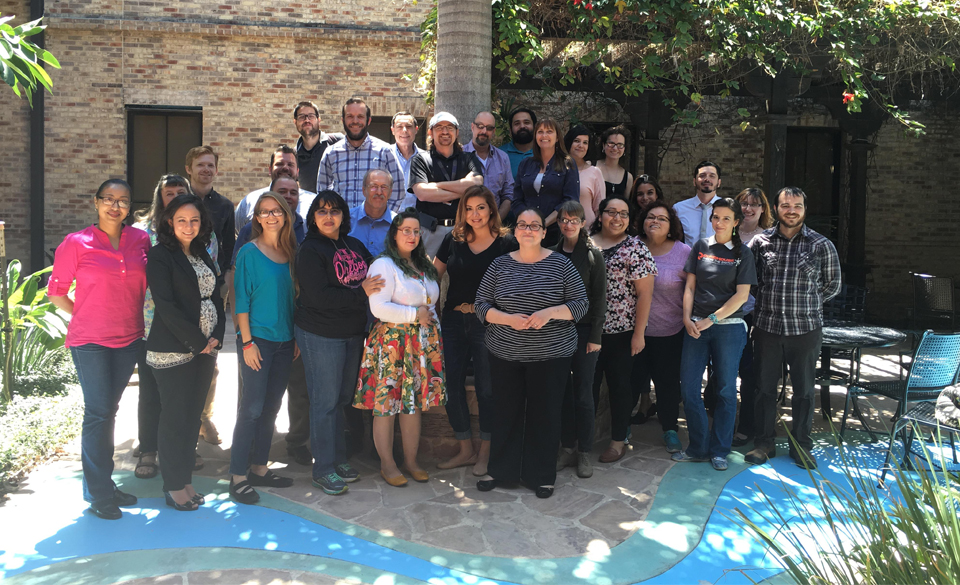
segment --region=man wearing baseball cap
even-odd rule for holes
[[[422,238],[428,256],[434,257],[444,238],[454,227],[459,200],[468,188],[475,185],[483,185],[483,165],[472,152],[464,152],[458,141],[459,124],[455,117],[447,112],[438,112],[429,121],[427,142],[428,150],[419,152],[413,159],[411,163],[409,192],[418,197],[416,206],[420,214]]]

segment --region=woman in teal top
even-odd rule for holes
[[[240,365],[243,384],[234,432],[230,466],[230,492],[233,499],[244,504],[255,504],[260,498],[253,486],[290,487],[293,479],[278,476],[266,467],[276,419],[289,378],[292,361],[298,357],[293,330],[294,301],[295,295],[294,262],[297,245],[293,230],[293,215],[285,200],[274,192],[265,192],[254,207],[251,240],[239,252],[236,259],[234,280],[237,327],[241,339],[243,358]]]

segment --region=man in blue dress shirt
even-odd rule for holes
[[[363,178],[362,190],[364,198],[364,203],[351,209],[350,213],[352,228],[349,235],[359,239],[374,256],[381,254],[385,247],[385,239],[396,213],[388,207],[389,198],[393,190],[393,179],[389,172],[378,169],[370,169]]]

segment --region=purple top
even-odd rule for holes
[[[682,242],[676,241],[670,251],[663,255],[653,257],[657,266],[657,273],[655,279],[650,313],[645,335],[652,337],[667,337],[677,333],[683,329],[682,310],[684,288],[686,281],[686,274],[683,269],[692,248]]]

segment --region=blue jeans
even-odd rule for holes
[[[442,316],[441,325],[447,386],[447,399],[446,410],[449,422],[454,431],[457,440],[472,439],[470,413],[465,390],[466,368],[472,355],[474,370],[474,382],[479,412],[480,440],[490,440],[492,429],[492,387],[489,354],[484,342],[485,329],[474,314],[465,314],[458,311],[445,311]]]
[[[83,497],[85,501],[92,503],[113,499],[116,486],[111,477],[114,467],[114,432],[116,415],[122,394],[130,379],[142,348],[143,340],[139,339],[124,348],[110,348],[95,344],[87,344],[70,348],[84,398],[84,413],[82,426],[81,455],[83,474]]]
[[[290,375],[295,341],[275,342],[253,337],[261,355],[260,371],[253,371],[240,356],[240,368],[243,381],[243,391],[239,402],[231,452],[230,473],[234,475],[246,475],[250,465],[265,465],[268,459],[274,431],[274,425]]]
[[[310,430],[311,450],[314,456],[313,477],[318,478],[333,472],[337,464],[345,463],[347,458],[344,431],[345,424],[343,407],[350,404],[357,388],[359,371],[364,345],[364,337],[330,338],[315,335],[295,326],[295,336],[304,362],[310,405]]]
[[[712,326],[701,332],[700,339],[694,339],[684,332],[680,372],[681,388],[689,436],[688,454],[695,457],[725,457],[730,453],[737,410],[737,389],[736,382],[740,358],[747,339],[746,327],[742,324],[734,323]],[[701,392],[703,375],[708,363],[712,358],[717,386],[717,396],[713,419],[713,427],[711,432]]]

